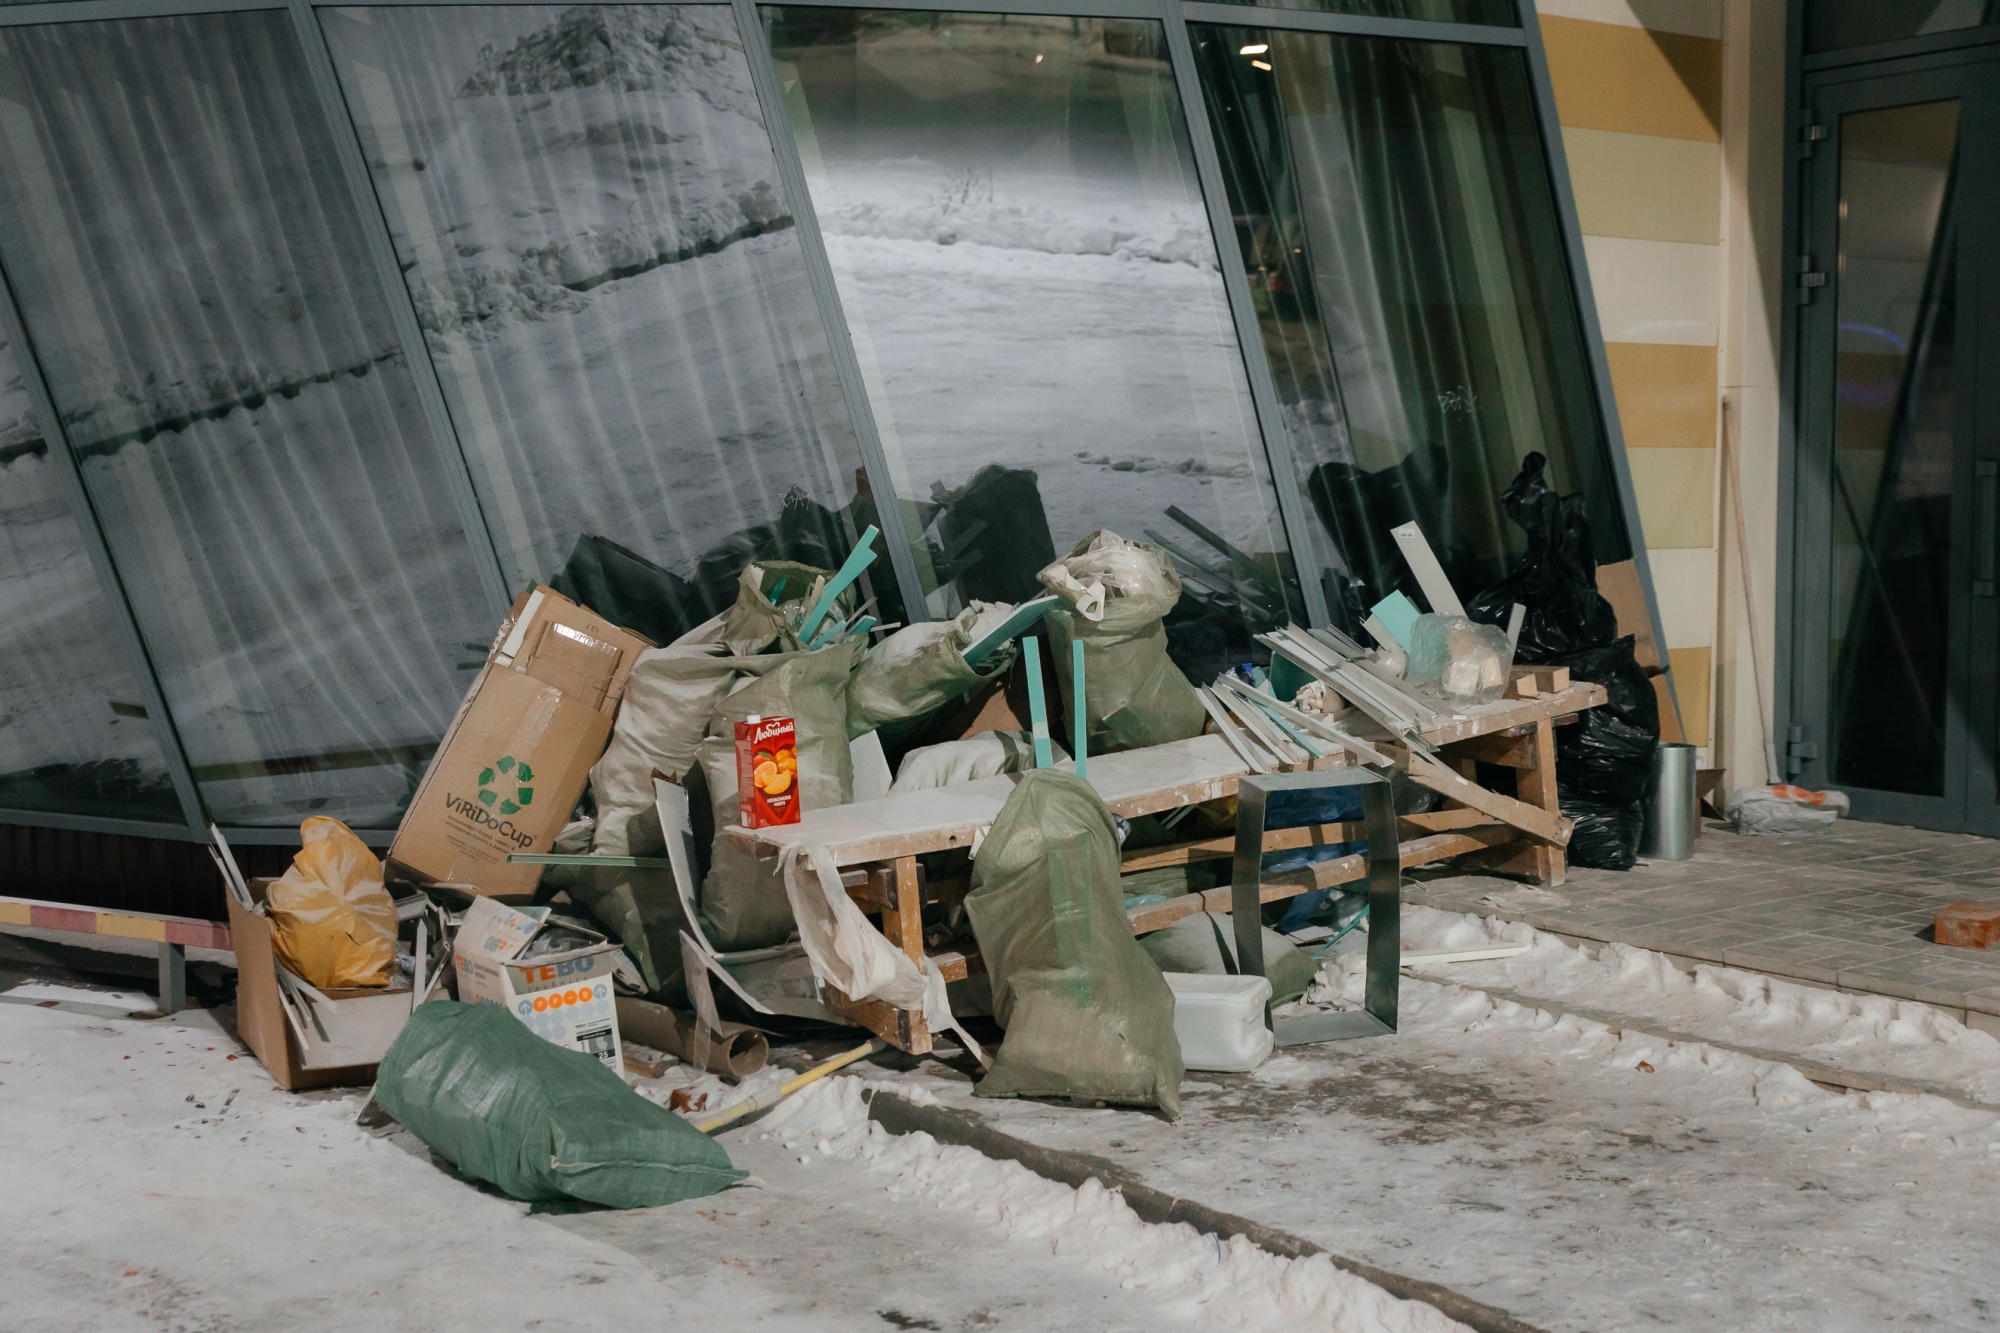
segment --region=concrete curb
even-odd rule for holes
[[[969,1147],[997,1160],[1012,1161],[1049,1180],[1075,1187],[1090,1179],[1121,1193],[1133,1212],[1148,1223],[1186,1223],[1202,1233],[1226,1237],[1241,1235],[1263,1250],[1286,1259],[1326,1254],[1334,1265],[1380,1287],[1399,1298],[1425,1303],[1480,1333],[1543,1333],[1541,1329],[1436,1284],[1410,1278],[1332,1253],[1298,1236],[1147,1187],[1124,1167],[1084,1154],[1044,1148],[993,1129],[972,1113],[942,1106],[923,1106],[886,1091],[876,1091],[869,1103],[869,1117],[893,1135],[923,1131],[943,1143]]]

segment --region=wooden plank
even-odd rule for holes
[[[1504,699],[1493,703],[1467,706],[1458,717],[1421,733],[1424,740],[1434,745],[1442,746],[1604,704],[1607,696],[1602,685],[1573,681],[1568,689],[1532,699]]]
[[[1121,858],[1121,873],[1130,874],[1157,868],[1230,858],[1234,853],[1234,834],[1207,839],[1125,852]],[[1292,850],[1309,846],[1327,846],[1367,840],[1365,824],[1359,820],[1292,829],[1268,830],[1263,845],[1265,852]],[[1463,809],[1421,813],[1399,817],[1403,832],[1421,834],[1495,823],[1494,817],[1477,810]]]
[[[806,810],[799,823],[751,830],[734,825],[718,832],[765,856],[795,844],[827,846],[838,865],[846,866],[971,845],[976,834],[989,827],[1021,778],[1016,773],[821,810]],[[1205,735],[1144,749],[1090,757],[1088,779],[1113,813],[1129,818],[1234,795],[1237,778],[1248,769],[1220,736]],[[1056,768],[1073,772],[1073,762],[1064,760]]]
[[[986,971],[982,956],[976,952],[967,953],[953,951],[931,955],[931,959],[938,967],[945,980],[949,982],[964,980],[970,975],[982,974]]]
[[[1570,821],[1538,804],[1531,804],[1493,792],[1472,782],[1436,760],[1415,751],[1405,751],[1412,780],[1476,810],[1481,811],[1542,841],[1558,847],[1566,845],[1571,831]]]
[[[1367,858],[1357,853],[1275,876],[1260,883],[1260,904],[1295,897],[1314,890],[1363,880],[1367,873]],[[1515,836],[1512,829],[1495,824],[1484,828],[1437,834],[1401,844],[1398,858],[1403,869],[1482,851]],[[1136,934],[1158,929],[1201,911],[1229,913],[1232,889],[1226,886],[1127,910],[1128,919]]]
[[[1442,832],[1496,823],[1492,817],[1480,811],[1468,808],[1450,808],[1444,810],[1406,815],[1399,818],[1399,825],[1406,831],[1412,828],[1427,832]]]
[[[908,1054],[927,1054],[932,1048],[932,1038],[921,1012],[898,1009],[879,999],[852,1001],[832,985],[823,986],[823,997],[828,1006],[847,1020],[872,1032]]]
[[[1536,766],[1519,773],[1518,792],[1521,800],[1560,818],[1555,749],[1555,727],[1551,720],[1539,722],[1531,739],[1536,751]],[[1502,870],[1529,874],[1538,884],[1549,887],[1561,885],[1566,880],[1566,857],[1562,848],[1542,845],[1526,849],[1526,855],[1494,867]]]
[[[894,897],[891,905],[883,914],[883,934],[897,947],[920,966],[924,955],[924,942],[922,926],[922,895],[918,864],[914,855],[897,858],[894,864]]]
[[[1518,769],[1531,769],[1536,765],[1535,727],[1523,729],[1514,728],[1454,743],[1446,749],[1446,757],[1453,761],[1469,760]]]

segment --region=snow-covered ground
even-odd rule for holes
[[[1106,1158],[1158,1188],[1301,1235],[1331,1250],[1457,1290],[1551,1331],[1693,1326],[1780,1330],[1988,1327],[2000,1292],[1990,1201],[2000,1182],[2000,1115],[1921,1095],[1829,1093],[1786,1066],[1697,1042],[1667,1042],[1493,998],[1473,984],[1559,987],[1569,1002],[1773,1047],[1835,1051],[1861,1069],[1915,1068],[1927,1050],[1969,1084],[2000,1066],[1985,1042],[1910,1012],[1881,1021],[1854,1012],[1830,1043],[1831,1019],[1753,1023],[1782,985],[1741,972],[1695,1006],[1629,956],[1567,960],[1544,941],[1506,963],[1433,966],[1446,981],[1406,978],[1394,1037],[1282,1051],[1253,1075],[1189,1075],[1179,1125],[1134,1112],[972,1099],[965,1077],[943,1064],[836,1079],[722,1140],[756,1185],[674,1208],[632,1213],[525,1208],[440,1173],[407,1133],[375,1138],[353,1125],[364,1094],[281,1094],[203,1011],[150,1023],[32,1006],[42,999],[117,1000],[42,983],[0,1003],[0,1118],[10,1133],[0,1187],[37,1203],[35,1225],[10,1231],[0,1326],[258,1328],[305,1317],[336,1327],[453,1328],[575,1315],[696,1318],[727,1308],[772,1328],[1207,1327],[1417,1330],[1445,1326],[1433,1311],[1399,1303],[1318,1261],[1286,1264],[1245,1246],[1140,1223],[1103,1190],[1073,1190],[920,1136],[892,1140],[864,1123],[863,1084],[970,1109],[1009,1134]],[[1416,948],[1473,942],[1466,920],[1412,908],[1405,938]],[[673,1070],[640,1090],[662,1101],[675,1086],[723,1094],[718,1082]],[[1359,997],[1359,955],[1343,954],[1325,973],[1329,990]],[[729,1096],[745,1095],[782,1076],[773,1069]]]
[[[32,1204],[32,1224],[9,1229],[0,1319],[3,1328],[441,1330],[537,1327],[539,1322],[653,1327],[715,1322],[779,1329],[1329,1329],[1344,1333],[1443,1333],[1458,1326],[1428,1307],[1402,1302],[1320,1260],[1282,1261],[1246,1244],[1139,1222],[1116,1196],[1092,1185],[1076,1191],[923,1135],[893,1139],[867,1123],[859,1078],[835,1078],[724,1141],[755,1182],[708,1199],[642,1212],[536,1210],[474,1188],[439,1170],[405,1132],[376,1139],[353,1124],[367,1094],[285,1094],[202,1013],[145,1024],[0,1003],[0,1113],[9,1134],[0,1174],[7,1197]]]
[[[1664,954],[1616,943],[1590,948],[1575,946],[1523,924],[1411,905],[1403,909],[1404,950],[1476,948],[1488,943],[1529,943],[1528,952],[1505,959],[1417,966],[1419,974],[1449,985],[1494,989],[1619,1016],[1728,1045],[1781,1052],[1837,1069],[1922,1080],[1979,1101],[2000,1105],[2000,1039],[1967,1026],[1933,1006],[1883,996],[1851,994],[1799,984],[1742,969],[1703,964],[1683,973]]]

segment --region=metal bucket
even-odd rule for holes
[[[1690,859],[1698,829],[1698,806],[1696,796],[1697,751],[1693,745],[1663,742],[1656,747],[1652,776],[1644,797],[1644,827],[1638,850],[1645,859],[1676,860]]]

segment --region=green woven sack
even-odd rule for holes
[[[618,1208],[652,1207],[717,1193],[748,1174],[733,1168],[723,1148],[669,1110],[640,1096],[596,1058],[549,1043],[499,1007],[438,1001],[418,1007],[379,1065],[374,1098],[386,1112],[470,1178],[489,1182],[514,1198],[532,1202],[571,1198]]]
[[[1090,784],[1071,773],[1040,769],[1025,775],[1001,810],[974,861],[973,889],[965,902],[992,985],[995,1017],[1007,1031],[992,1068],[976,1089],[977,1096],[1066,1097],[1074,1100],[1157,1106],[1171,1119],[1179,1116],[1178,1084],[1184,1071],[1174,1027],[1174,999],[1158,967],[1132,937],[1119,880],[1119,848],[1112,816]]]
[[[1237,975],[1233,926],[1229,918],[1199,912],[1140,938],[1140,945],[1164,972]],[[1284,1004],[1303,995],[1315,978],[1318,968],[1311,955],[1266,926],[1262,932],[1265,975],[1272,985],[1274,1004]]]
[[[1045,615],[1057,672],[1065,698],[1073,698],[1072,642],[1084,644],[1085,687],[1084,699],[1089,752],[1093,754],[1152,746],[1201,734],[1208,717],[1192,685],[1168,655],[1163,617],[1178,603],[1182,587],[1170,557],[1156,545],[1128,542],[1111,532],[1094,532],[1039,575],[1044,585],[1062,600]],[[1102,589],[1101,609],[1094,596]]]

